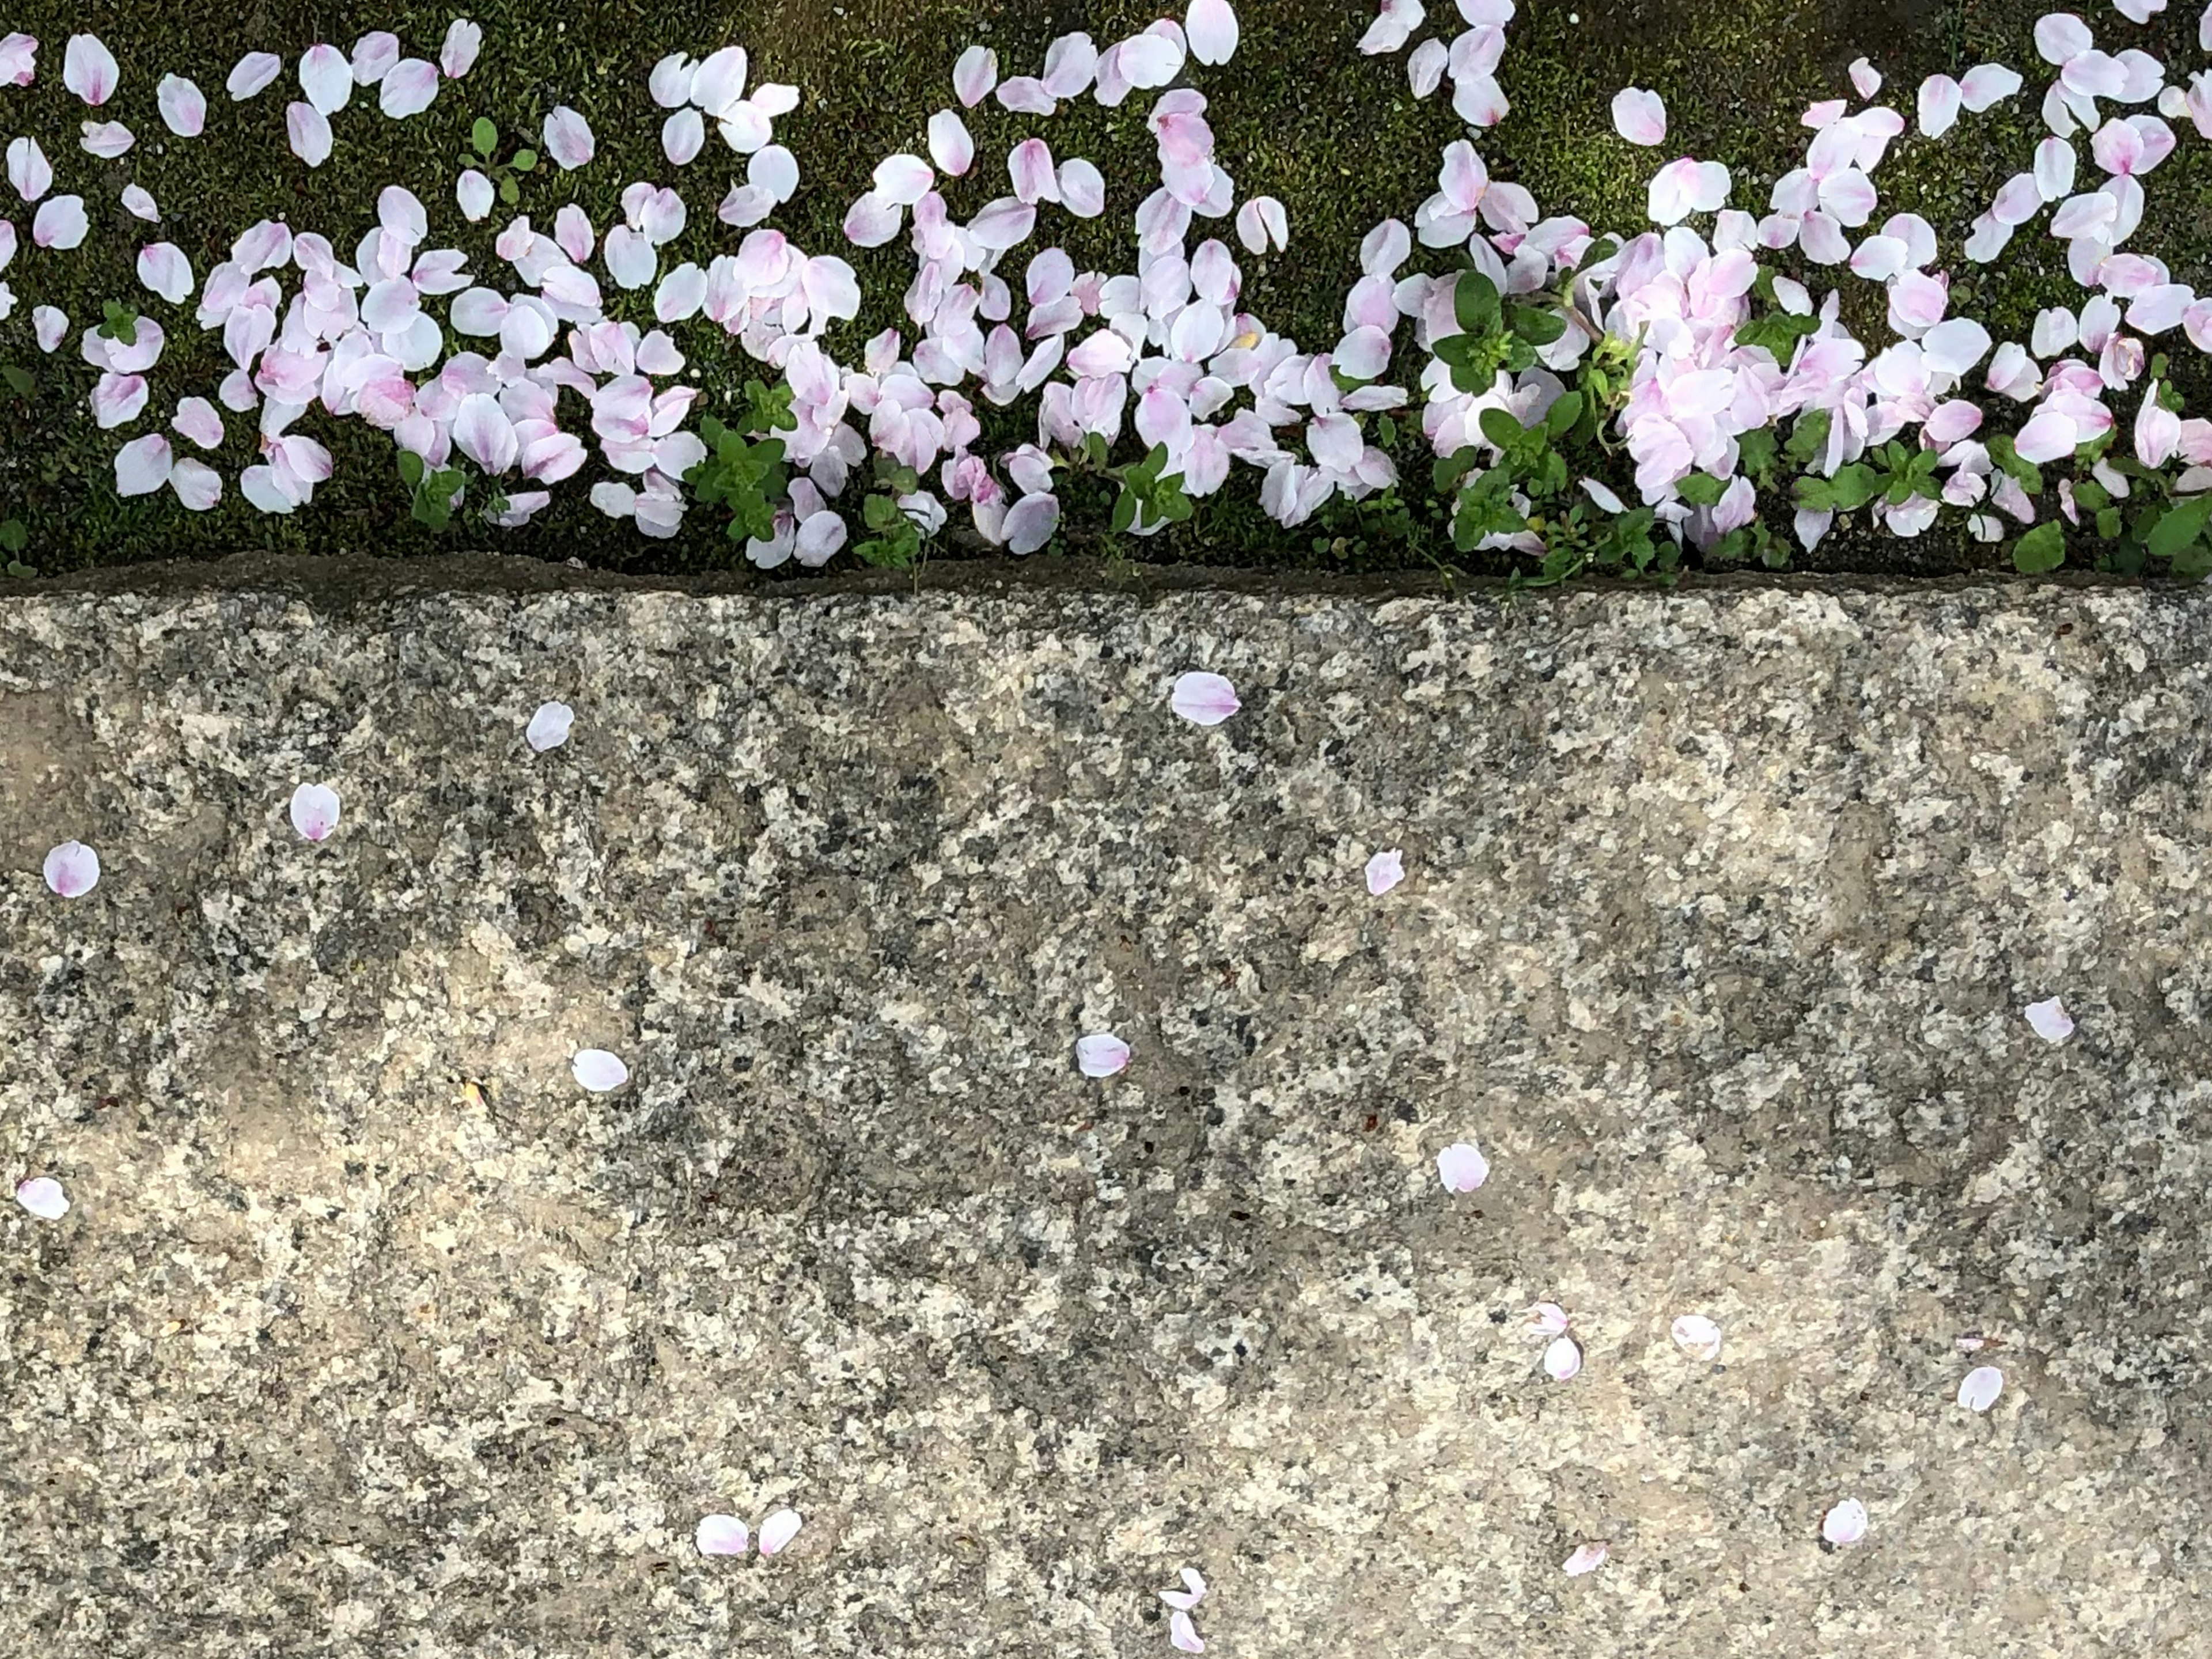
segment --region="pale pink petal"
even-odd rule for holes
[[[997,53],[977,44],[966,48],[957,61],[953,73],[953,83],[957,96],[964,107],[973,108],[994,88],[998,79]]]
[[[71,35],[65,46],[63,80],[66,88],[94,108],[105,103],[114,93],[120,73],[115,58],[101,41],[88,33]]]
[[[148,396],[148,384],[141,374],[104,373],[95,383],[89,399],[99,428],[108,430],[134,420],[145,406]]]
[[[298,68],[298,79],[307,102],[325,117],[337,112],[348,105],[356,85],[351,61],[334,46],[318,42],[303,54]]]
[[[1641,146],[1656,146],[1663,142],[1667,129],[1663,103],[1658,93],[1630,87],[1615,94],[1611,108],[1616,131],[1629,143]]]
[[[1078,1040],[1075,1049],[1079,1068],[1085,1078],[1101,1079],[1115,1075],[1125,1069],[1129,1061],[1131,1051],[1126,1042],[1111,1034],[1102,1033],[1085,1036]]]
[[[1425,99],[1432,95],[1440,83],[1449,63],[1449,49],[1442,40],[1430,39],[1422,41],[1408,57],[1407,70],[1410,90],[1417,99]]]
[[[1933,74],[1923,82],[1917,93],[1917,118],[1922,136],[1932,139],[1942,137],[1955,123],[1964,98],[1960,83],[1947,74]]]
[[[1042,548],[1057,531],[1060,515],[1060,505],[1054,495],[1039,492],[1024,495],[1008,510],[1001,530],[1009,552],[1024,556]]]
[[[171,132],[181,137],[197,137],[204,131],[206,112],[205,98],[193,81],[172,74],[164,76],[157,88],[157,107],[162,119]]]
[[[1436,1159],[1442,1184],[1448,1192],[1457,1194],[1474,1191],[1485,1182],[1489,1172],[1489,1162],[1472,1143],[1459,1142],[1446,1147],[1438,1153]]]
[[[2033,172],[2041,198],[2047,203],[2057,202],[2070,191],[2075,179],[2077,162],[2075,153],[2065,139],[2054,135],[2041,140],[2033,155]]]
[[[43,863],[43,876],[50,890],[64,899],[75,899],[90,891],[99,882],[101,865],[94,849],[73,840],[58,844],[49,851]]]
[[[1607,1559],[1610,1548],[1606,1542],[1585,1542],[1577,1547],[1563,1564],[1563,1570],[1566,1576],[1572,1577],[1584,1576],[1595,1571]]]
[[[2074,1033],[2075,1023],[2064,1007],[2061,999],[2054,997],[2043,1001],[2028,1005],[2022,1010],[2025,1017],[2037,1036],[2053,1044],[2063,1043]],[[2069,453],[2074,447],[2069,441],[2062,453]]]
[[[1880,90],[1883,78],[1864,56],[1855,60],[1849,67],[1849,76],[1855,88],[1862,99],[1873,99]]]
[[[873,173],[874,192],[881,198],[902,208],[914,206],[934,186],[934,173],[929,164],[918,156],[905,152],[890,156],[877,165]]]
[[[1085,159],[1073,158],[1060,164],[1058,175],[1058,188],[1061,204],[1077,217],[1095,218],[1104,213],[1105,191],[1103,177],[1094,164]]]
[[[1241,242],[1251,253],[1265,253],[1271,240],[1278,251],[1287,248],[1287,216],[1281,202],[1272,197],[1259,197],[1247,201],[1240,209],[1236,218],[1236,230]]]
[[[88,121],[82,124],[81,146],[87,153],[103,159],[115,159],[128,152],[135,143],[135,137],[126,125],[118,121],[99,122]]]
[[[697,108],[687,106],[672,112],[662,125],[662,143],[665,155],[673,166],[688,166],[702,150],[705,140],[704,118]]]
[[[34,77],[38,40],[27,33],[14,31],[0,40],[0,86],[23,86],[31,84]]]
[[[1371,896],[1379,896],[1388,893],[1402,882],[1405,874],[1401,850],[1394,848],[1376,853],[1367,862],[1364,871],[1366,886]]]
[[[980,247],[1000,252],[1018,246],[1030,236],[1036,222],[1036,207],[1012,198],[998,198],[985,206],[969,224],[969,233]]]
[[[1039,77],[1018,76],[1004,80],[996,89],[996,95],[1002,106],[1012,112],[1048,116],[1057,113],[1058,102]]]
[[[750,1543],[750,1534],[746,1523],[738,1516],[724,1514],[712,1514],[701,1518],[695,1531],[695,1547],[703,1557],[738,1557],[746,1554]]]
[[[611,1052],[594,1048],[579,1050],[572,1058],[572,1073],[579,1085],[592,1093],[606,1093],[620,1089],[629,1081],[629,1071],[624,1061]]]
[[[425,59],[410,58],[395,64],[379,82],[379,105],[383,114],[391,118],[404,119],[424,112],[434,102],[443,82],[435,64]]]
[[[295,789],[289,804],[289,818],[298,833],[311,842],[319,842],[328,838],[337,828],[340,815],[340,800],[335,791],[325,785],[303,783]]]
[[[379,83],[398,61],[401,47],[397,35],[388,31],[374,31],[362,36],[356,44],[350,57],[350,69],[356,85],[364,87]]]
[[[803,1523],[798,1512],[787,1508],[771,1512],[762,1522],[759,1535],[759,1552],[764,1557],[771,1557],[781,1552],[799,1533]]]
[[[542,132],[545,151],[566,171],[574,171],[590,163],[595,154],[595,139],[585,118],[568,106],[560,106],[546,117]]]
[[[1985,1413],[1994,1405],[2002,1390],[2003,1378],[2000,1370],[1992,1366],[1980,1366],[1970,1371],[1962,1382],[1957,1395],[1958,1402],[1961,1407],[1978,1413]]]
[[[283,70],[283,60],[276,54],[263,52],[250,52],[240,59],[227,78],[226,88],[233,101],[242,101],[255,96],[274,82]]]
[[[1131,87],[1143,91],[1168,86],[1182,70],[1185,57],[1184,47],[1164,34],[1147,32],[1118,43],[1118,68]]]
[[[797,161],[790,149],[780,144],[769,144],[755,152],[749,159],[747,171],[748,183],[777,205],[790,200],[799,188],[800,174]]]
[[[173,456],[167,437],[155,433],[132,441],[122,447],[113,460],[118,495],[127,498],[152,494],[160,489],[169,479]]]
[[[2023,81],[2018,72],[2004,65],[1991,63],[1977,65],[1960,79],[1961,106],[1970,112],[1979,113],[2020,90]]]
[[[1170,1644],[1177,1651],[1200,1655],[1206,1650],[1206,1644],[1195,1630],[1190,1613],[1187,1610],[1177,1609],[1171,1612],[1170,1619]]]
[[[845,215],[842,228],[846,239],[860,247],[877,247],[890,242],[898,233],[903,220],[902,209],[872,190],[857,198]]]
[[[1564,1308],[1556,1303],[1540,1302],[1528,1309],[1526,1322],[1527,1328],[1548,1339],[1556,1337],[1566,1332],[1572,1322]]]
[[[1054,99],[1076,97],[1093,83],[1100,53],[1088,33],[1077,33],[1056,38],[1047,49],[1042,83],[1044,91]]]
[[[194,278],[187,257],[181,249],[173,243],[161,242],[144,246],[137,258],[137,274],[143,285],[172,304],[182,303],[191,293]]]
[[[1674,1340],[1684,1352],[1707,1361],[1717,1359],[1722,1346],[1723,1334],[1718,1323],[1701,1314],[1678,1316],[1672,1323],[1671,1333]]]
[[[696,75],[702,64],[681,52],[668,54],[656,62],[648,76],[649,93],[656,105],[665,109],[678,110],[693,102]]]
[[[453,439],[456,447],[487,474],[495,477],[510,471],[517,460],[518,440],[514,425],[495,397],[479,392],[463,398],[453,419]]]
[[[466,75],[477,59],[482,46],[483,33],[481,27],[469,19],[457,19],[452,22],[441,46],[440,61],[441,70],[447,79],[458,79]]]
[[[7,171],[9,183],[26,203],[35,203],[44,197],[51,188],[53,179],[52,167],[37,139],[21,136],[9,142],[6,153]]]
[[[456,182],[456,199],[465,219],[472,223],[479,222],[489,214],[495,204],[495,190],[491,179],[477,168],[464,169]]]
[[[1240,710],[1241,705],[1231,683],[1223,676],[1208,672],[1194,671],[1183,673],[1174,682],[1170,705],[1176,714],[1203,727],[1220,725]]]
[[[1190,55],[1202,64],[1214,65],[1229,62],[1239,42],[1239,25],[1230,0],[1191,0],[1182,25]]]
[[[40,1176],[23,1181],[15,1189],[15,1196],[20,1206],[36,1218],[49,1221],[61,1220],[70,1208],[70,1202],[61,1184],[52,1177]]]
[[[157,204],[152,195],[142,186],[134,183],[125,186],[119,198],[125,210],[143,221],[158,223],[161,216]]]
[[[1840,1547],[1854,1545],[1864,1538],[1869,1524],[1868,1513],[1863,1503],[1856,1498],[1845,1498],[1828,1510],[1823,1519],[1822,1535],[1828,1543]]]
[[[1008,155],[1008,171],[1016,199],[1028,204],[1056,199],[1058,192],[1057,179],[1050,152],[1043,140],[1033,137],[1018,143]]]
[[[212,509],[221,499],[223,487],[222,476],[211,467],[196,459],[185,458],[174,461],[168,483],[182,505],[189,511],[202,512]]]
[[[1545,1350],[1542,1363],[1547,1375],[1555,1382],[1564,1382],[1578,1375],[1583,1364],[1583,1351],[1572,1335],[1563,1334],[1555,1338]]]
[[[2033,26],[2033,39],[2038,52],[2049,64],[2062,66],[2092,49],[2094,41],[2089,28],[2078,15],[2063,12],[2044,15]]]

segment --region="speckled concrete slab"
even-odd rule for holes
[[[268,591],[29,597],[0,605],[0,1176],[59,1177],[70,1212],[0,1222],[0,1653],[80,1656],[1139,1656],[1170,1652],[1158,1591],[1198,1565],[1208,1651],[1224,1656],[2143,1655],[2206,1652],[2209,921],[2203,869],[2212,595],[1995,587],[1905,595],[1736,590],[1492,601],[1050,592],[793,599],[635,592],[371,594],[331,608]],[[776,1559],[702,1559],[695,1522],[791,1504],[805,1527]],[[1168,685],[1189,667],[1231,676],[1245,708],[1212,731],[1170,713]],[[1522,1312],[1547,1297],[1573,1314],[1587,1364],[1552,1383]],[[100,885],[65,902],[40,882],[45,849],[75,836],[101,854]],[[285,816],[302,781],[339,791],[339,830],[311,846]],[[1432,1160],[1468,1139],[1494,1166],[1479,1193],[1446,1194]],[[1071,1048],[1097,1029],[1132,1042],[1126,1073],[1086,1081]],[[568,1063],[587,1044],[626,1058],[624,1091],[586,1095]],[[523,726],[551,697],[578,711],[567,746],[535,756]],[[1717,1364],[1678,1351],[1668,1322],[1698,1311],[1725,1329]],[[1863,1543],[1824,1547],[1823,1512],[1854,1495],[1872,1515]],[[2058,994],[2081,1023],[2063,1046],[2039,1039],[2020,1009]],[[1986,1416],[1954,1399],[1978,1360],[2006,1376]],[[1370,898],[1361,866],[1395,846],[1408,879]],[[1571,1580],[1561,1562],[1600,1539],[1611,1559]]]

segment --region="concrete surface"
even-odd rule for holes
[[[2207,1595],[2207,728],[2212,599],[2203,589],[1580,592],[1536,601],[1053,590],[755,597],[623,591],[428,592],[378,578],[341,593],[294,584],[0,600],[0,1178],[59,1177],[70,1212],[0,1218],[0,1654],[136,1656],[1133,1656],[1170,1652],[1159,1590],[1194,1564],[1213,1585],[1196,1621],[1217,1656],[2197,1655],[2209,1651]],[[806,1525],[775,1559],[702,1559],[697,1518],[791,1504]],[[1231,676],[1245,709],[1212,731],[1170,714],[1168,685],[1188,667]],[[1552,1383],[1522,1313],[1548,1297],[1574,1315],[1586,1367]],[[64,902],[39,877],[46,848],[74,836],[101,854],[100,887]],[[340,792],[337,834],[310,846],[285,816],[301,781]],[[1432,1158],[1467,1138],[1493,1164],[1480,1193],[1447,1195]],[[1071,1045],[1109,1028],[1135,1048],[1123,1076],[1086,1081]],[[628,1060],[627,1090],[586,1096],[568,1064],[587,1044]],[[523,723],[549,697],[578,710],[568,746],[532,756]],[[1725,1328],[1717,1364],[1678,1352],[1668,1322],[1696,1311]],[[1864,1543],[1825,1547],[1823,1512],[1854,1495],[1873,1516]],[[2019,1012],[2056,994],[2081,1024],[2054,1048]],[[1978,1360],[2007,1379],[1986,1417],[1953,1400]],[[1372,899],[1361,866],[1401,846],[1407,881]],[[1595,1539],[1611,1559],[1575,1580],[1560,1563]]]

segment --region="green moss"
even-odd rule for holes
[[[338,474],[294,518],[260,515],[229,490],[217,512],[189,515],[167,494],[126,503],[112,494],[112,454],[127,433],[98,432],[85,404],[94,374],[70,345],[42,359],[28,338],[31,305],[59,304],[81,330],[108,296],[137,300],[169,331],[144,431],[185,394],[210,392],[228,367],[218,339],[137,287],[135,249],[157,235],[178,242],[203,276],[240,229],[264,215],[325,231],[346,251],[373,222],[376,191],[402,182],[430,204],[434,240],[464,246],[489,271],[495,219],[466,228],[451,197],[472,118],[532,134],[556,103],[581,109],[599,138],[597,162],[573,176],[548,168],[526,181],[523,207],[542,225],[574,199],[604,228],[633,179],[679,183],[692,224],[663,260],[708,260],[738,240],[712,210],[741,167],[718,141],[680,173],[661,156],[646,72],[664,52],[746,44],[757,78],[796,82],[805,99],[778,131],[800,158],[803,191],[776,222],[807,249],[845,252],[860,271],[869,309],[831,342],[846,356],[875,329],[895,325],[913,264],[902,244],[865,253],[845,246],[839,221],[878,157],[922,145],[927,116],[949,102],[951,60],[970,40],[995,45],[1009,73],[1034,70],[1053,35],[1081,27],[1103,43],[1143,24],[1159,9],[1124,0],[1039,6],[1031,0],[786,0],[781,4],[600,3],[565,9],[495,0],[465,8],[485,28],[483,57],[422,117],[391,123],[364,93],[335,118],[336,154],[312,173],[284,148],[283,112],[298,53],[318,38],[347,47],[370,27],[397,30],[410,52],[433,56],[453,9],[278,1],[195,15],[186,35],[169,0],[89,8],[73,0],[17,0],[7,22],[42,40],[40,81],[0,93],[0,137],[33,133],[94,214],[92,239],[68,256],[25,248],[9,273],[20,309],[0,330],[0,359],[33,369],[40,389],[28,404],[0,390],[0,514],[29,522],[32,562],[50,571],[160,556],[264,550],[403,554],[482,548],[635,569],[724,568],[737,553],[699,511],[674,543],[652,543],[601,518],[572,484],[531,527],[510,534],[460,526],[440,538],[410,522],[388,441],[354,421],[306,420],[337,455]],[[1890,76],[1890,101],[1908,113],[1921,76],[1992,57],[2032,71],[2034,3],[1955,3],[1909,31],[1846,1],[1697,0],[1686,4],[1524,0],[1501,74],[1514,111],[1479,143],[1496,175],[1526,183],[1547,212],[1575,212],[1599,228],[1637,228],[1654,155],[1613,136],[1607,106],[1622,84],[1656,87],[1668,100],[1670,151],[1727,161],[1741,205],[1762,209],[1768,183],[1802,155],[1803,105],[1844,91],[1844,66],[1864,51]],[[1310,349],[1334,340],[1362,234],[1384,216],[1407,219],[1433,185],[1439,148],[1462,133],[1444,94],[1418,102],[1407,88],[1404,55],[1358,56],[1359,9],[1340,0],[1241,0],[1245,42],[1234,64],[1196,76],[1240,196],[1272,192],[1289,205],[1290,252],[1247,264],[1246,304]],[[1256,475],[1245,469],[1185,527],[1131,550],[1141,559],[1416,566],[1448,555],[1435,505],[1409,483],[1409,509],[1333,507],[1317,525],[1285,535],[1258,511]],[[1059,239],[1082,266],[1130,264],[1129,212],[1156,175],[1140,95],[1109,112],[1085,97],[1048,122],[1009,114],[993,100],[969,114],[980,160],[951,198],[962,212],[1004,191],[1003,155],[1030,132],[1101,165],[1112,192],[1109,216],[1087,224],[1048,213],[1031,250]],[[1954,243],[2040,134],[2027,94],[1932,144],[1906,137],[1878,175],[1884,211],[1921,210]],[[2183,149],[2151,179],[2153,228],[2137,238],[2189,281],[2203,281],[2212,150],[2185,131]],[[125,65],[112,110],[141,140],[121,162],[94,161],[76,143],[83,109],[58,86],[63,44],[74,27],[96,29]],[[2038,306],[2081,299],[2050,239],[2025,234],[1990,273],[1967,276],[1994,331],[2022,336]],[[165,70],[191,75],[211,96],[209,137],[176,141],[155,114],[154,86]],[[713,398],[732,393],[757,367],[703,320],[678,332]],[[2095,26],[2181,65],[2192,61],[2194,19],[2171,15],[2148,30],[2102,16]],[[287,58],[280,82],[241,107],[222,90],[229,67],[249,49]],[[123,212],[117,198],[133,179],[155,193],[167,217],[157,233]],[[252,459],[250,420],[234,416],[218,463],[229,480]],[[1410,479],[1426,485],[1415,422],[1404,422],[1399,450]],[[610,290],[613,312],[649,324],[649,296]],[[1018,441],[1027,416],[993,416],[991,439]],[[1430,0],[1435,29],[1455,29],[1450,0]],[[2203,390],[2192,353],[2183,385]]]

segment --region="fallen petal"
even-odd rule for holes
[[[206,112],[205,97],[192,81],[172,74],[164,76],[157,88],[157,107],[163,121],[172,133],[182,137],[197,137],[204,131]]]
[[[1075,1048],[1079,1068],[1085,1077],[1102,1079],[1117,1074],[1127,1066],[1131,1053],[1129,1045],[1114,1035],[1103,1033],[1086,1036],[1078,1039]]]
[[[1371,896],[1379,896],[1388,893],[1404,879],[1404,872],[1401,850],[1395,848],[1376,853],[1366,864],[1364,872],[1367,888]]]
[[[100,880],[100,865],[97,854],[92,848],[73,840],[55,846],[46,855],[43,866],[44,878],[50,890],[60,897],[71,900],[90,891]]]
[[[1595,1571],[1607,1559],[1610,1547],[1603,1542],[1593,1542],[1579,1545],[1563,1564],[1563,1571],[1569,1577],[1581,1577]]]
[[[2055,1044],[2065,1042],[2075,1032],[2075,1023],[2065,1009],[2060,998],[2054,997],[2043,1001],[2028,1005],[2021,1011],[2034,1032],[2046,1042]]]
[[[1840,1547],[1853,1545],[1863,1539],[1868,1528],[1869,1516],[1863,1504],[1856,1498],[1848,1498],[1841,1501],[1826,1512],[1822,1523],[1822,1536],[1830,1544]]]
[[[335,791],[322,784],[301,784],[295,789],[289,804],[289,817],[299,834],[312,842],[319,842],[328,838],[337,827],[340,814],[340,800]]]
[[[588,164],[595,154],[595,139],[585,118],[568,106],[560,106],[546,117],[543,131],[544,148],[564,170],[574,171]]]
[[[1717,1322],[1703,1315],[1686,1315],[1676,1318],[1672,1324],[1671,1332],[1674,1341],[1685,1352],[1706,1361],[1717,1359],[1721,1350],[1723,1334]]]
[[[234,102],[251,99],[272,83],[283,69],[283,60],[273,52],[250,52],[240,59],[227,79],[226,88]]]
[[[60,1183],[52,1177],[40,1176],[23,1181],[15,1189],[15,1200],[24,1210],[37,1218],[51,1221],[61,1219],[70,1207],[70,1202]]]
[[[1459,1142],[1446,1147],[1438,1153],[1436,1159],[1442,1184],[1448,1192],[1459,1194],[1474,1191],[1484,1184],[1491,1170],[1488,1161],[1472,1143]]]
[[[799,1513],[789,1509],[781,1509],[771,1513],[762,1522],[759,1535],[759,1551],[763,1557],[773,1557],[786,1547],[801,1529],[802,1520]]]
[[[1554,1339],[1547,1346],[1543,1356],[1543,1369],[1553,1381],[1563,1382],[1571,1379],[1579,1373],[1583,1364],[1583,1352],[1573,1336],[1563,1334]]]
[[[695,1533],[695,1545],[700,1555],[708,1557],[733,1557],[745,1555],[750,1543],[750,1534],[746,1523],[738,1516],[724,1514],[713,1514],[702,1517],[697,1524]]]
[[[1667,131],[1663,103],[1657,93],[1631,87],[1620,90],[1613,100],[1612,112],[1616,131],[1629,143],[1641,146],[1656,146],[1662,143]]]
[[[65,46],[63,80],[66,88],[94,108],[105,103],[116,89],[119,73],[115,58],[98,38],[87,33],[70,36]]]
[[[1242,706],[1230,681],[1219,674],[1196,671],[1182,673],[1173,684],[1170,705],[1175,713],[1200,726],[1215,726],[1237,714]]]
[[[1957,1397],[1959,1405],[1975,1413],[1985,1413],[1994,1405],[2002,1392],[2003,1382],[2002,1372],[1994,1366],[1982,1366],[1971,1370],[1961,1382]]]
[[[1177,1609],[1170,1613],[1170,1631],[1171,1646],[1178,1651],[1196,1654],[1205,1652],[1205,1643],[1196,1632],[1189,1613],[1186,1610]]]
[[[611,1092],[622,1087],[629,1080],[629,1068],[620,1058],[611,1052],[598,1048],[586,1048],[577,1052],[572,1059],[572,1073],[577,1083],[586,1091],[596,1093]]]

